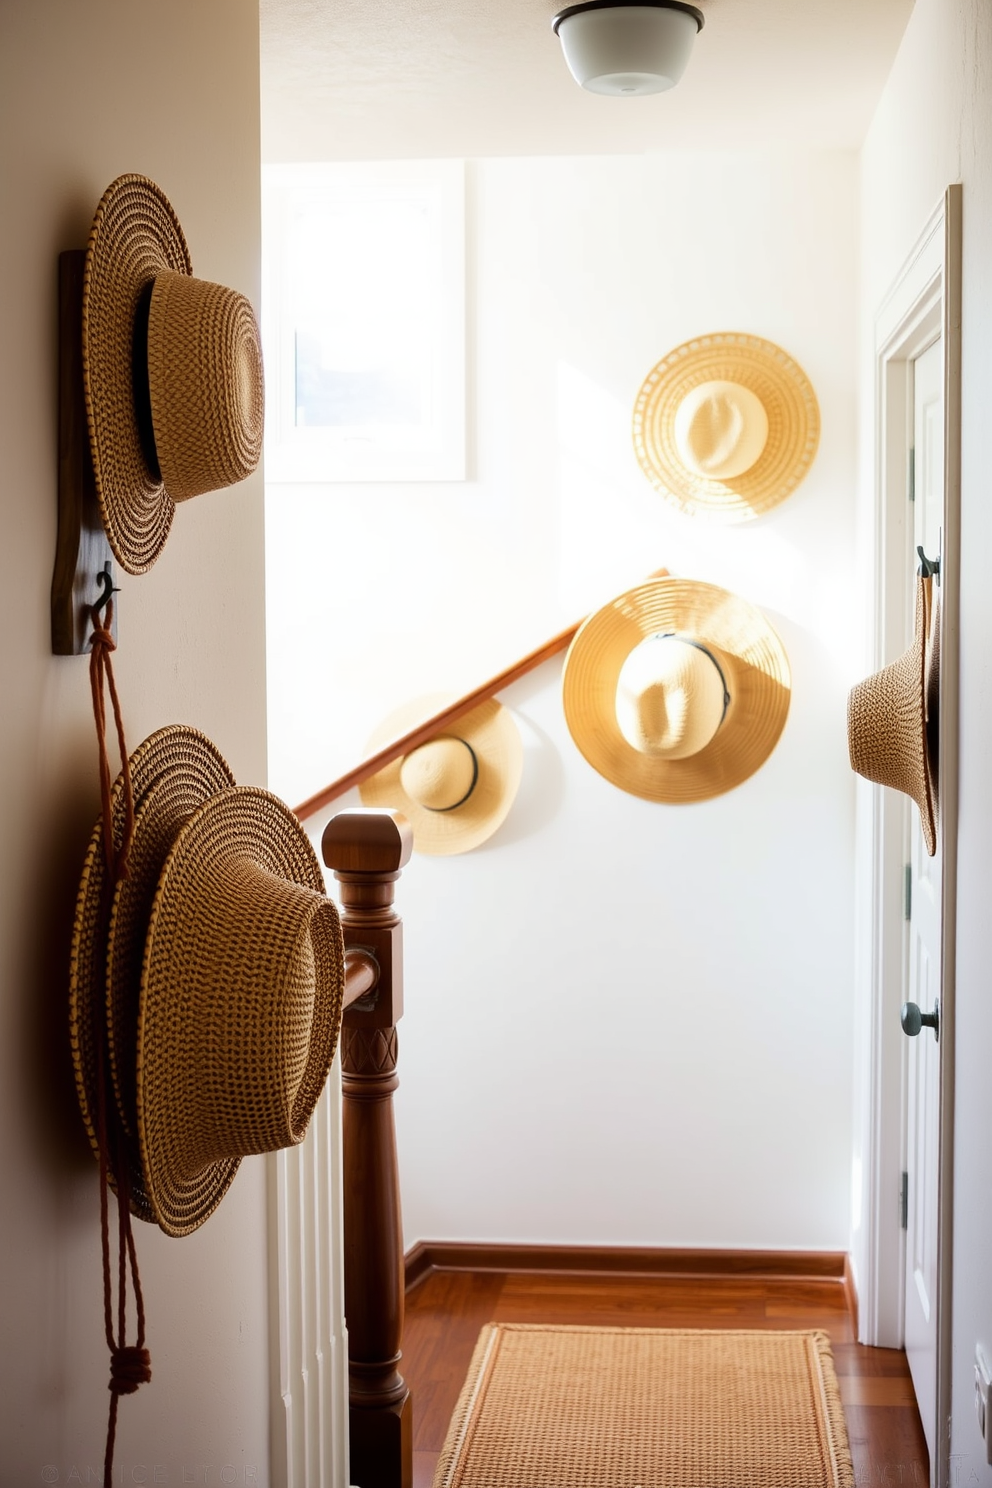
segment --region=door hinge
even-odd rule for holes
[[[916,472],[915,459],[915,447],[911,447],[908,452],[908,499],[910,503],[915,503],[915,476]]]
[[[908,1171],[903,1171],[901,1175],[900,1210],[900,1228],[904,1230],[908,1230],[908,1200],[909,1182]]]
[[[912,904],[912,865],[907,863],[904,867],[904,918],[907,923],[911,920]]]

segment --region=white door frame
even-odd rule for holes
[[[880,668],[905,650],[905,616],[912,575],[908,563],[908,450],[912,415],[911,360],[938,332],[942,335],[944,375],[944,500],[941,578],[941,742],[939,768],[940,830],[944,849],[942,875],[940,1168],[938,1198],[937,1461],[931,1465],[931,1482],[943,1485],[949,1481],[951,1241],[953,1154],[955,924],[957,828],[961,271],[961,186],[953,184],[935,210],[879,310],[875,322],[875,442],[873,556],[872,562],[874,668]],[[904,847],[902,798],[879,786],[863,786],[870,826],[859,845],[859,876],[870,902],[870,1048],[864,1093],[866,1218],[860,1269],[860,1340],[871,1345],[902,1346],[905,1255],[898,1202],[905,1154],[905,1038],[899,1024],[904,962]]]

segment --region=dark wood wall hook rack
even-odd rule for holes
[[[83,383],[82,348],[82,305],[85,250],[72,250],[59,256],[59,414],[58,531],[51,597],[52,650],[55,655],[86,655],[92,647],[94,617],[115,592],[113,556],[102,522],[89,443]],[[111,629],[116,641],[118,605],[114,606]]]

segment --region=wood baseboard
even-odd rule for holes
[[[857,1301],[848,1256],[842,1252],[768,1251],[541,1245],[471,1242],[418,1241],[405,1256],[405,1283],[407,1292],[436,1271],[521,1272],[566,1275],[625,1275],[633,1277],[742,1277],[833,1281],[843,1287],[855,1320]]]
[[[855,1339],[859,1338],[859,1302],[855,1278],[850,1256],[848,1254],[845,1258],[843,1280],[845,1296],[854,1331]]]

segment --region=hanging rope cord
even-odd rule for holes
[[[95,1034],[97,1073],[97,1121],[100,1156],[100,1197],[105,1331],[111,1362],[109,1388],[111,1393],[104,1465],[104,1486],[111,1488],[119,1396],[132,1393],[151,1378],[150,1356],[145,1344],[145,1314],[136,1250],[131,1225],[129,1163],[123,1133],[115,1122],[114,1151],[110,1153],[106,1064],[106,1020],[99,999],[95,999],[97,1012]],[[112,633],[113,599],[109,597],[102,617],[102,603],[91,607],[93,638],[90,660],[90,681],[98,744],[106,881],[103,927],[106,932],[114,887],[127,876],[134,826],[133,791],[119,699],[110,656],[116,648]],[[105,691],[110,696],[122,769],[124,816],[120,847],[115,847],[112,805],[112,780],[106,741],[107,721]],[[108,1190],[112,1173],[116,1187],[118,1215],[117,1296],[117,1324],[115,1332]],[[128,1272],[134,1294],[137,1336],[134,1345],[126,1344]],[[101,943],[106,946],[106,933],[102,934]]]

